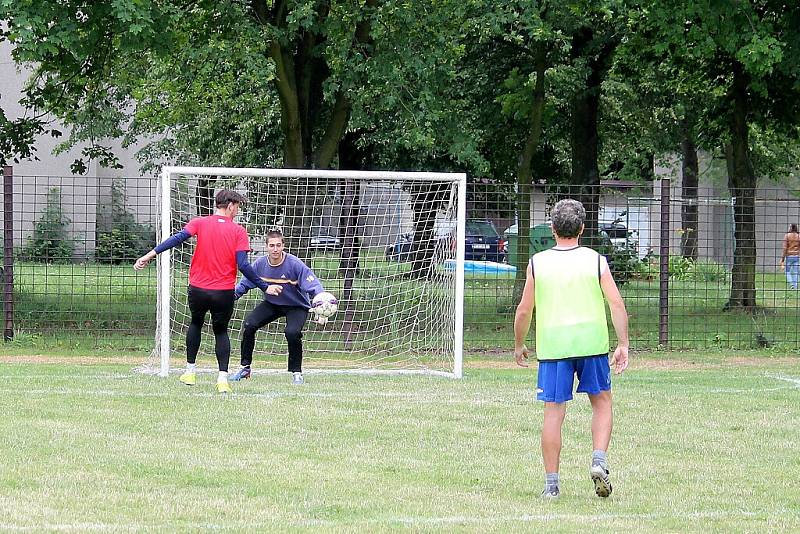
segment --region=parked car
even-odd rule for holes
[[[505,261],[505,241],[500,235],[492,222],[488,220],[468,219],[465,226],[465,260],[478,260],[500,262]]]
[[[619,250],[630,250],[634,252],[638,252],[638,232],[629,230],[626,225],[618,221],[611,222],[601,222],[599,226],[601,230],[607,234],[613,247]]]
[[[413,233],[408,232],[400,235],[395,242],[388,246],[385,251],[386,259],[392,261],[406,262],[411,260],[411,255],[413,240]]]
[[[469,260],[502,262],[505,258],[505,246],[504,241],[491,221],[479,219],[468,219],[465,224],[465,259]],[[405,233],[400,235],[396,241],[388,246],[385,253],[387,259],[394,261],[410,261],[413,247],[413,233]],[[447,229],[437,228],[436,249],[443,260],[455,247],[454,239],[455,229],[451,228]]]
[[[341,248],[341,243],[340,239],[334,236],[326,235],[318,235],[310,237],[310,243],[309,245],[311,249],[326,250],[335,250]]]

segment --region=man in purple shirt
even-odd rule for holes
[[[281,317],[286,317],[285,335],[288,345],[288,371],[293,374],[292,384],[298,385],[303,384],[302,365],[302,329],[307,318],[313,297],[325,290],[311,269],[295,256],[284,251],[284,235],[278,230],[272,230],[267,233],[267,255],[256,260],[252,265],[256,275],[268,284],[263,300],[246,316],[242,326],[241,353],[241,369],[230,378],[237,381],[250,377],[256,331]],[[242,277],[234,290],[237,299],[256,286],[252,281]]]

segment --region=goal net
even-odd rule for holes
[[[265,232],[275,228],[283,231],[286,251],[301,258],[316,274],[326,290],[338,297],[338,310],[324,326],[314,322],[310,314],[303,332],[303,371],[423,373],[462,376],[463,274],[466,175],[453,173],[433,173],[165,167],[160,177],[160,241],[183,228],[191,218],[214,213],[214,196],[220,189],[234,189],[248,198],[236,220],[249,232],[251,246],[250,263],[266,252]],[[185,335],[190,319],[187,303],[188,272],[194,245],[194,239],[158,256],[158,302],[156,348],[144,371],[164,375],[185,365]],[[288,351],[283,331],[286,321],[281,318],[258,331],[253,364],[254,372],[286,371]],[[238,364],[241,323],[246,315],[260,302],[264,294],[256,288],[237,301],[230,326],[232,370]],[[216,370],[212,332],[207,317],[197,366]]]

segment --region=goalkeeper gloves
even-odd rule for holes
[[[318,324],[323,325],[327,323],[328,322],[328,318],[321,315],[317,308],[311,308],[309,311],[314,314],[314,316],[313,320]]]

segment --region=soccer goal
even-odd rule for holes
[[[233,189],[248,197],[236,221],[247,229],[251,243],[251,262],[266,252],[265,232],[278,228],[285,235],[286,251],[297,256],[313,269],[323,284],[339,301],[338,312],[323,326],[308,319],[303,334],[304,356],[303,367],[305,372],[420,373],[458,377],[462,375],[465,205],[466,175],[458,173],[344,171],[178,167],[164,167],[160,178],[159,241],[179,230],[192,218],[214,213],[214,194],[222,188]],[[158,303],[156,345],[151,361],[143,370],[165,376],[185,365],[185,334],[189,321],[186,295],[193,240],[158,256]],[[275,372],[286,369],[287,350],[283,318],[258,332],[254,357],[254,372]],[[231,325],[232,369],[238,363],[241,321],[263,296],[259,290],[252,290],[237,302]],[[208,318],[198,359],[198,367],[217,368]]]

